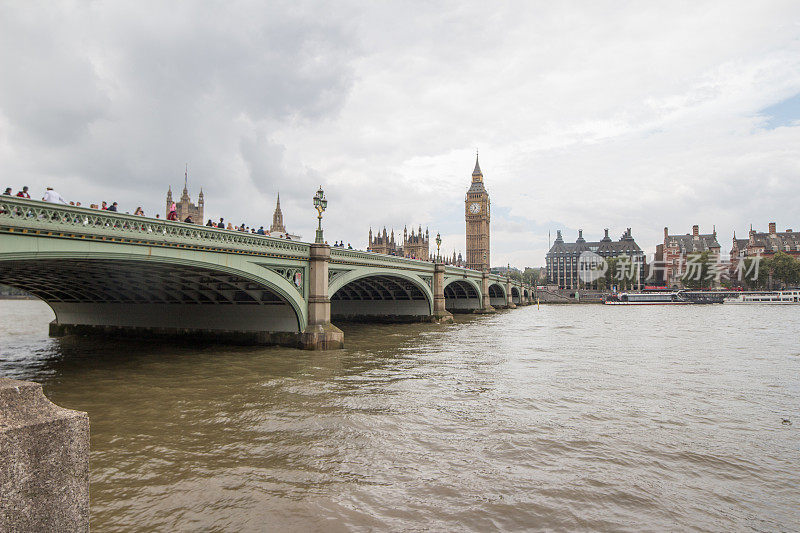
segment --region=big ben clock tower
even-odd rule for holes
[[[466,237],[466,248],[467,254],[466,258],[467,268],[477,270],[489,269],[490,261],[490,202],[488,193],[484,186],[483,177],[476,154],[476,162],[472,177],[472,182],[465,199]]]

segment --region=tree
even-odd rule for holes
[[[524,271],[522,274],[522,282],[533,285],[537,283],[539,276],[539,268],[535,269],[530,267],[525,267]]]
[[[701,253],[692,253],[687,256],[686,265],[686,270],[681,279],[685,287],[692,288],[699,288],[712,286],[714,282],[713,262],[711,259],[709,251],[705,251]]]
[[[800,261],[783,252],[780,251],[766,261],[761,261],[768,264],[762,266],[766,274],[771,275],[773,282],[785,286],[792,286],[800,283]]]
[[[743,283],[747,289],[751,290],[756,289],[766,289],[769,276],[770,259],[757,256],[755,257],[745,257],[742,262],[739,268],[741,269],[740,275]]]
[[[596,280],[598,290],[605,291],[615,287],[619,290],[631,290],[636,288],[638,272],[635,271],[635,265],[629,256],[623,255],[613,257],[608,257],[604,258],[605,272],[600,276]],[[602,270],[603,264],[597,266],[595,270]]]

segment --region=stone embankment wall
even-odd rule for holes
[[[62,408],[51,403],[44,395],[40,384],[0,377],[0,532],[89,531],[89,419],[86,413]]]

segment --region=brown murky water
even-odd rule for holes
[[[54,403],[89,412],[92,429],[92,528],[97,531],[225,531],[472,530],[787,531],[800,529],[800,307],[736,306],[649,307],[557,306],[524,308],[490,317],[460,317],[456,325],[351,326],[346,329],[347,350],[317,353],[278,348],[191,347],[114,341],[48,339],[49,308],[38,302],[0,301],[0,375],[40,381]]]

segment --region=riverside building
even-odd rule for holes
[[[632,236],[631,228],[627,228],[618,241],[613,241],[609,236],[609,230],[605,229],[604,239],[592,243],[583,239],[582,230],[579,230],[577,240],[573,243],[564,242],[560,229],[557,233],[557,237],[546,256],[546,272],[548,283],[562,289],[597,288],[597,282],[587,283],[579,278],[581,255],[587,252],[591,252],[604,259],[614,257],[627,257],[630,261],[630,274],[638,277],[637,283],[643,286],[645,278],[645,258],[644,253]]]
[[[731,264],[736,263],[740,258],[758,256],[771,257],[779,251],[800,259],[800,232],[795,232],[791,229],[787,229],[783,232],[777,232],[776,222],[770,222],[768,226],[768,232],[757,232],[751,227],[747,239],[737,239],[734,232],[732,248],[730,254]]]
[[[720,246],[714,229],[711,234],[700,234],[699,225],[694,225],[691,234],[679,235],[670,235],[667,227],[664,228],[664,242],[656,246],[655,262],[659,267],[656,276],[656,280],[662,282],[668,287],[682,287],[681,279],[687,271],[687,261],[690,255],[705,252],[709,252],[709,260],[713,263],[718,262],[720,255]]]

